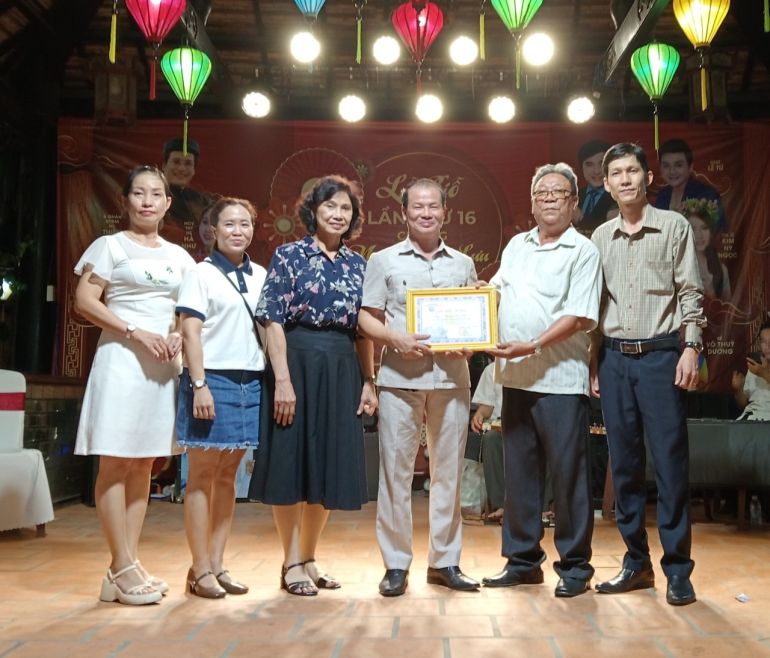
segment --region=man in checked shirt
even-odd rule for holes
[[[690,577],[692,571],[688,471],[689,456],[684,394],[698,383],[697,357],[702,350],[701,335],[706,322],[702,309],[703,292],[692,231],[686,219],[678,213],[653,207],[647,202],[646,191],[653,178],[644,151],[636,144],[622,143],[609,148],[603,159],[604,185],[618,204],[620,214],[596,229],[591,238],[601,254],[604,278],[598,334],[595,338],[593,354],[598,356],[598,365],[592,361],[591,380],[592,395],[601,396],[616,498],[616,521],[627,548],[621,571],[613,579],[595,585],[598,592],[611,594],[654,587],[654,579],[645,524],[645,439],[653,456],[658,494],[657,519],[663,554],[661,565],[668,582],[666,600],[670,605],[686,605],[696,600]],[[679,346],[682,331],[684,347]]]

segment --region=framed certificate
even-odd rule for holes
[[[431,336],[425,342],[430,345],[433,351],[447,351],[465,348],[475,351],[481,351],[495,347],[497,343],[497,291],[492,287],[480,288],[451,288],[407,289],[407,332]]]

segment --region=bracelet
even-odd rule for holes
[[[375,375],[364,376],[364,383],[370,383],[374,385],[376,385],[376,379],[377,379]]]

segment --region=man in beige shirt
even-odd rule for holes
[[[607,432],[616,502],[616,521],[627,548],[621,571],[616,577],[595,587],[601,593],[618,593],[655,586],[645,525],[645,440],[654,460],[658,493],[657,520],[664,555],[660,563],[668,581],[666,599],[670,605],[686,605],[696,600],[690,577],[694,564],[691,558],[691,525],[689,513],[688,442],[684,393],[698,383],[698,355],[702,350],[701,333],[706,321],[702,310],[703,294],[692,229],[681,214],[652,207],[646,199],[647,187],[652,180],[645,153],[637,144],[621,143],[610,148],[603,159],[604,185],[618,204],[620,215],[597,228],[591,238],[601,254],[604,280],[599,326],[602,336],[593,341],[598,362],[592,361],[591,386],[593,395],[601,393],[602,409]],[[680,347],[680,330],[683,334],[684,348]]]
[[[460,478],[470,410],[470,377],[466,358],[471,352],[432,352],[429,345],[431,336],[406,334],[406,301],[408,289],[461,287],[475,285],[477,278],[473,259],[445,244],[440,234],[446,217],[446,193],[432,180],[420,179],[408,186],[402,194],[402,214],[409,233],[405,240],[371,255],[365,276],[359,327],[364,334],[384,344],[378,382],[380,393],[379,421],[380,463],[376,530],[386,572],[378,588],[382,596],[400,596],[407,590],[409,569],[413,558],[412,541],[411,481],[424,418],[430,459],[430,545],[428,559],[427,582],[459,590],[478,590],[479,583],[463,574],[459,566],[462,543],[462,522],[460,510]]]

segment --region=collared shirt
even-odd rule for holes
[[[585,197],[581,208],[584,216],[589,215],[593,210],[602,196],[606,191],[603,186],[601,187],[594,187],[588,184],[585,189]]]
[[[555,241],[541,246],[539,239],[539,227],[514,236],[503,251],[500,268],[490,282],[501,292],[499,311],[500,342],[529,341],[538,337],[561,317],[571,316],[589,319],[594,327],[598,318],[601,283],[601,268],[598,250],[571,226]],[[511,359],[497,359],[499,378],[503,386],[542,393],[573,394],[588,394],[589,337],[585,331],[578,331],[564,341],[543,348],[542,354]]]
[[[221,252],[214,250],[211,256],[188,271],[182,283],[176,308],[176,314],[184,313],[199,318],[203,323],[201,330],[201,342],[203,349],[203,364],[205,369],[262,371],[265,367],[265,359],[261,347],[256,339],[252,320],[243,303],[243,298],[254,312],[266,274],[266,270],[257,264],[252,264],[247,254],[241,266],[236,268]],[[241,294],[226,280],[222,272],[237,286]]]
[[[448,246],[442,241],[438,250],[429,261],[416,250],[408,237],[403,241],[372,255],[368,263],[363,292],[363,306],[384,311],[386,326],[400,332],[406,332],[406,289],[461,287],[473,285],[477,279],[475,267],[471,258]],[[420,389],[457,388],[469,388],[471,383],[466,359],[455,359],[439,353],[413,360],[407,360],[385,347],[382,353],[378,384],[386,387]]]
[[[502,410],[502,386],[495,381],[495,363],[493,362],[485,367],[472,398],[472,403],[478,405],[487,405],[494,408],[488,420],[491,422],[500,421]]]
[[[285,325],[299,325],[311,328],[332,328],[343,330],[355,331],[361,300],[366,261],[342,243],[333,261],[314,243],[312,236],[308,236],[303,239],[277,247],[268,267],[268,273],[256,310],[256,319],[263,324],[269,320]]]
[[[604,278],[600,330],[604,336],[631,339],[646,339],[676,332],[684,325],[685,341],[700,342],[706,320],[703,310],[703,291],[692,230],[687,220],[678,213],[647,205],[642,229],[631,236],[624,230],[621,215],[596,229],[591,238],[601,254]]]

